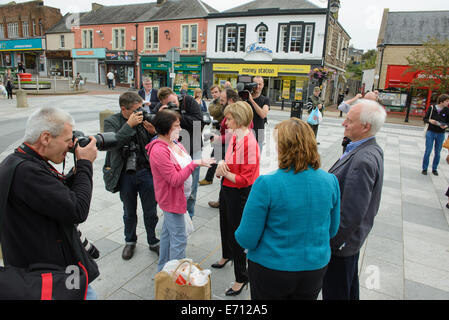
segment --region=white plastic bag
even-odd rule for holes
[[[189,214],[187,213],[185,213],[184,216],[185,225],[186,233],[187,237],[188,237],[194,232],[194,228],[193,223],[191,219]]]
[[[176,284],[183,285],[202,286],[206,285],[209,280],[209,276],[211,273],[210,269],[201,270],[195,265],[191,259],[184,259],[180,260],[172,260],[167,262],[164,266],[162,271],[172,275],[175,280]]]

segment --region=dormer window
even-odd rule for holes
[[[264,24],[262,23],[258,25],[255,30],[257,34],[258,44],[265,44],[266,42],[266,36],[268,31],[268,27]]]

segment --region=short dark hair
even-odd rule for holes
[[[228,100],[232,99],[235,102],[237,102],[241,100],[241,99],[238,94],[235,90],[231,88],[227,88],[228,89],[225,89],[227,101]]]
[[[173,94],[175,94],[172,89],[167,87],[163,87],[158,90],[158,94],[157,95],[160,102],[164,101],[166,98]]]
[[[123,107],[128,110],[135,104],[138,103],[142,104],[143,100],[142,99],[137,93],[133,92],[126,92],[122,94],[121,94],[119,98],[119,103],[120,107]]]
[[[447,94],[442,94],[438,97],[437,102],[437,104],[439,104],[445,101],[449,100],[449,95]]]
[[[171,128],[173,124],[177,120],[181,120],[181,115],[177,112],[170,110],[165,109],[160,111],[159,111],[154,118],[152,122],[156,130],[159,135],[166,135],[169,133]]]

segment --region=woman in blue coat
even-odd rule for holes
[[[252,300],[301,299],[299,300],[316,299],[322,287],[322,283],[331,254],[329,241],[337,232],[340,220],[340,193],[338,181],[335,176],[320,169],[320,157],[318,153],[316,140],[312,130],[304,121],[294,118],[282,122],[276,126],[275,135],[278,151],[279,169],[269,174],[261,176],[257,179],[253,186],[245,207],[240,225],[234,234],[240,246],[247,249],[248,268]]]

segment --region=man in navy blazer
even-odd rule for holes
[[[144,100],[143,107],[147,112],[151,112],[155,106],[159,103],[159,100],[157,96],[158,92],[158,90],[152,88],[152,82],[151,78],[147,77],[145,77],[142,82],[143,86],[143,88],[139,90],[138,95]]]
[[[351,108],[343,124],[345,128],[344,135],[351,140],[342,156],[331,168],[329,172],[334,174],[338,179],[341,192],[341,209],[340,226],[336,236],[330,241],[332,253],[327,272],[323,281],[323,300],[359,300],[358,262],[360,250],[372,227],[380,205],[384,168],[383,151],[376,141],[375,136],[385,122],[386,112],[376,101],[363,99]]]

